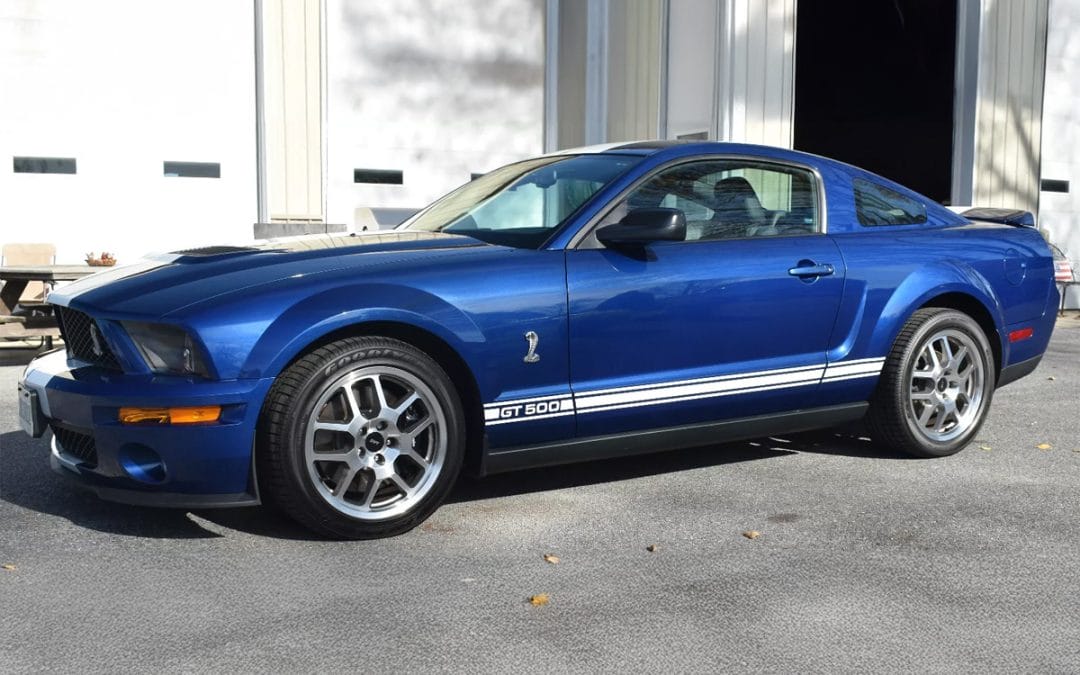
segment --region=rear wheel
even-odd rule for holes
[[[995,375],[993,355],[988,341],[979,325],[966,314],[946,308],[924,308],[914,313],[897,338],[885,365],[868,419],[873,439],[901,451],[920,457],[939,457],[954,454],[963,448],[979,430],[989,409],[994,389]]]
[[[299,359],[280,376],[268,396],[260,422],[259,467],[264,489],[279,507],[302,524],[325,535],[342,538],[373,538],[403,533],[424,520],[441,504],[460,471],[465,444],[462,405],[447,375],[432,358],[404,342],[379,336],[342,339],[317,349]]]

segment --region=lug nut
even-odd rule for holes
[[[376,463],[381,464],[385,463],[385,457],[381,454],[376,454],[375,457]]]
[[[379,421],[376,426],[379,431],[385,430],[388,424],[384,421]]]

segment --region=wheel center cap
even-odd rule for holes
[[[376,452],[382,450],[385,444],[385,440],[381,434],[377,432],[373,432],[366,437],[364,441],[364,446],[367,451],[372,452]]]

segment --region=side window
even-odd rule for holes
[[[819,207],[815,179],[809,171],[775,164],[724,159],[690,162],[665,169],[637,188],[603,219],[602,225],[617,222],[633,209],[653,207],[677,208],[684,212],[687,222],[687,241],[809,234],[820,232]]]
[[[857,217],[862,226],[904,225],[925,223],[927,219],[926,209],[924,205],[891,189],[863,179],[854,179],[853,184]]]

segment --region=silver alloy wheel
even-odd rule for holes
[[[984,401],[985,370],[978,345],[968,334],[954,329],[946,329],[936,333],[925,342],[915,360],[911,374],[907,410],[910,420],[923,436],[934,442],[948,442],[962,435],[979,420]]]
[[[369,366],[346,373],[323,390],[312,409],[305,434],[305,462],[314,487],[326,502],[342,513],[361,520],[374,521],[398,516],[410,510],[430,491],[441,471],[447,455],[446,420],[444,410],[430,388],[414,374],[391,366]]]

